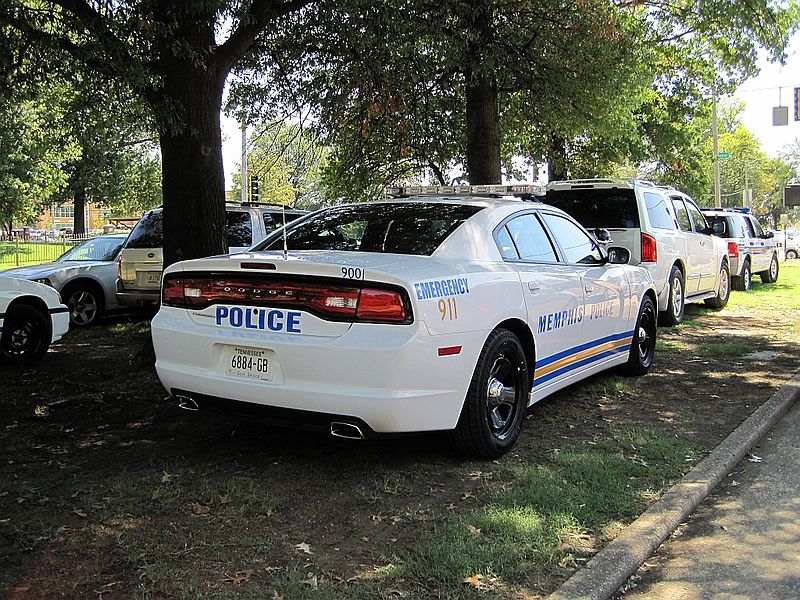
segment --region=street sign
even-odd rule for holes
[[[773,107],[773,126],[784,126],[788,125],[788,110],[789,110],[787,106],[780,106],[776,107]]]
[[[718,157],[721,159],[726,159],[730,158],[730,153],[728,152],[719,152]]]
[[[800,206],[800,184],[791,184],[784,189],[784,207],[795,207]]]
[[[796,87],[794,90],[794,121],[800,121],[800,87]]]

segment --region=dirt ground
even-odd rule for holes
[[[730,309],[717,313],[692,305],[686,327],[658,330],[661,345],[653,371],[619,391],[600,377],[552,396],[532,408],[516,449],[499,461],[467,460],[455,454],[441,435],[427,435],[380,441],[352,442],[309,433],[281,430],[221,415],[181,411],[162,388],[152,368],[135,357],[146,334],[146,322],[124,317],[109,319],[95,328],[70,332],[35,368],[0,368],[0,596],[15,598],[138,598],[144,580],[150,581],[148,597],[170,597],[173,589],[235,593],[238,581],[311,571],[331,581],[355,581],[392,560],[453,514],[474,509],[489,490],[503,484],[501,466],[536,462],[562,445],[605,437],[619,424],[649,427],[695,441],[705,451],[714,447],[800,368],[800,349],[779,314]],[[744,357],[705,352],[709,344],[746,343],[756,354]],[[538,591],[544,595],[570,574],[567,568],[547,574]],[[158,578],[175,578],[176,564],[183,580],[171,587]]]

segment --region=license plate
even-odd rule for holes
[[[272,373],[270,355],[271,351],[257,348],[234,346],[225,346],[222,356],[224,375],[258,381],[272,381]]]
[[[148,285],[159,285],[161,280],[161,272],[157,271],[151,271],[149,272],[139,272],[139,279],[140,283]]]

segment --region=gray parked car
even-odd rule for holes
[[[67,305],[71,324],[78,326],[87,326],[95,323],[99,317],[108,311],[120,308],[116,298],[115,282],[117,277],[117,264],[116,259],[128,234],[106,234],[92,239],[69,250],[53,262],[0,271],[0,277],[12,277],[30,280],[49,285],[59,292],[63,302]]]

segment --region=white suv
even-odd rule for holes
[[[661,323],[673,326],[683,320],[685,303],[703,301],[712,308],[722,309],[727,303],[730,292],[730,269],[726,242],[712,235],[713,230],[692,198],[678,190],[639,180],[588,179],[550,182],[543,201],[561,208],[588,229],[603,228],[611,233],[614,245],[626,247],[631,253],[630,264],[640,264],[649,270],[656,285]]]
[[[703,214],[718,230],[717,224],[721,224],[723,231],[717,234],[727,242],[731,270],[733,290],[749,291],[753,274],[759,274],[763,283],[774,283],[778,280],[779,269],[777,244],[773,232],[765,232],[754,215],[750,214],[746,209],[704,209]]]
[[[162,232],[162,208],[156,208],[144,214],[131,232],[118,257],[118,277],[116,283],[116,298],[120,305],[133,307],[156,306],[160,300],[160,286],[163,267]],[[270,233],[283,225],[284,214],[287,223],[309,212],[295,209],[285,209],[279,205],[243,204],[227,203],[226,207],[227,225],[226,230],[229,249],[231,253],[243,251],[262,240]]]

